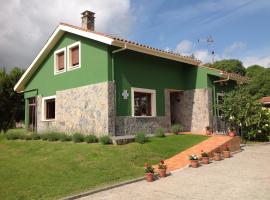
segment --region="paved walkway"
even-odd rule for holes
[[[213,151],[220,146],[221,146],[227,143],[232,140],[232,137],[220,135],[213,135],[206,140],[182,152],[164,161],[167,166],[167,170],[170,171],[172,171],[183,168],[184,167],[189,164],[189,155],[195,154],[196,155],[200,155],[202,150],[206,152],[211,152]],[[155,169],[157,169],[157,166],[154,166]]]
[[[158,199],[175,200],[195,200],[199,199],[214,200],[226,200],[230,199],[237,200],[269,200],[270,198],[270,145],[265,145],[263,146],[251,146],[245,147],[243,152],[236,154],[231,158],[214,162],[208,165],[204,165],[196,169],[190,168],[185,168],[174,173],[170,176],[156,181],[152,183],[142,181],[98,193],[83,198],[80,200],[124,200],[128,199],[143,200],[154,200]]]

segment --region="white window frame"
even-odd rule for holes
[[[41,116],[43,122],[44,121],[54,121],[55,119],[56,118],[52,119],[46,119],[46,113],[45,109],[46,111],[46,106],[45,102],[48,100],[53,99],[55,99],[55,107],[56,105],[56,95],[54,95],[52,96],[43,97],[42,100],[42,113],[41,111],[42,117]],[[55,115],[56,117],[56,113],[55,111]],[[55,110],[56,112],[56,109]]]
[[[66,48],[62,48],[54,52],[54,75],[60,74],[66,72]],[[64,52],[64,69],[59,71],[58,69],[57,60],[57,56],[60,52],[61,53]]]
[[[81,67],[81,42],[79,41],[77,42],[76,42],[68,46],[67,47],[67,71],[69,71],[77,69]],[[71,66],[71,51],[70,51],[73,47],[77,46],[79,47],[79,64],[75,66]]]
[[[141,118],[147,118],[156,117],[156,90],[151,89],[139,88],[132,87],[131,90],[131,105],[132,117]],[[137,92],[147,93],[151,94],[151,116],[135,116],[134,109],[134,93]]]
[[[216,105],[219,105],[219,96],[224,97],[224,93],[217,93],[216,96]],[[217,116],[220,117],[221,117],[221,116],[219,111],[221,110],[217,109]]]

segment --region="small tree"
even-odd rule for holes
[[[230,126],[239,129],[243,130],[242,135],[245,139],[252,140],[268,140],[268,138],[270,131],[269,127],[270,123],[270,115],[269,111],[263,109],[262,105],[258,101],[255,97],[251,96],[247,91],[246,88],[243,87],[231,92],[224,96],[224,101],[219,107],[223,112],[223,116]]]

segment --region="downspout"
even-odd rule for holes
[[[226,82],[230,80],[230,76],[228,75],[226,79],[213,81],[213,85],[214,99],[214,115],[216,119],[216,131],[217,129],[217,125],[218,119],[216,106],[217,102],[216,97],[216,87],[215,83]],[[214,118],[213,116],[212,126],[213,128],[214,122]],[[221,75],[224,73],[220,73]],[[225,123],[225,127],[226,129],[226,125]]]
[[[114,54],[118,53],[119,52],[123,51],[127,49],[127,44],[125,43],[123,48],[117,49],[113,51],[112,52],[112,80],[114,84],[114,105],[115,109],[114,118],[114,125],[116,121],[116,85],[115,78],[115,74],[114,70],[115,72],[114,58]],[[114,136],[116,136],[116,126],[114,126]]]

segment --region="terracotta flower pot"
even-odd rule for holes
[[[224,158],[230,158],[230,151],[223,151],[223,154]]]
[[[207,135],[211,135],[211,131],[210,130],[206,130],[205,133]]]
[[[166,169],[159,169],[159,177],[166,177]]]
[[[221,159],[221,154],[219,153],[214,153],[214,155],[213,159],[216,161],[220,161]]]
[[[202,163],[205,164],[209,164],[209,157],[202,157]]]
[[[146,173],[146,176],[145,177],[147,182],[153,182],[154,175],[152,174],[154,173]]]
[[[227,134],[231,137],[233,137],[237,134],[233,131],[231,131]]]
[[[190,160],[191,164],[191,165],[193,168],[197,168],[199,165],[199,161],[197,160]]]

